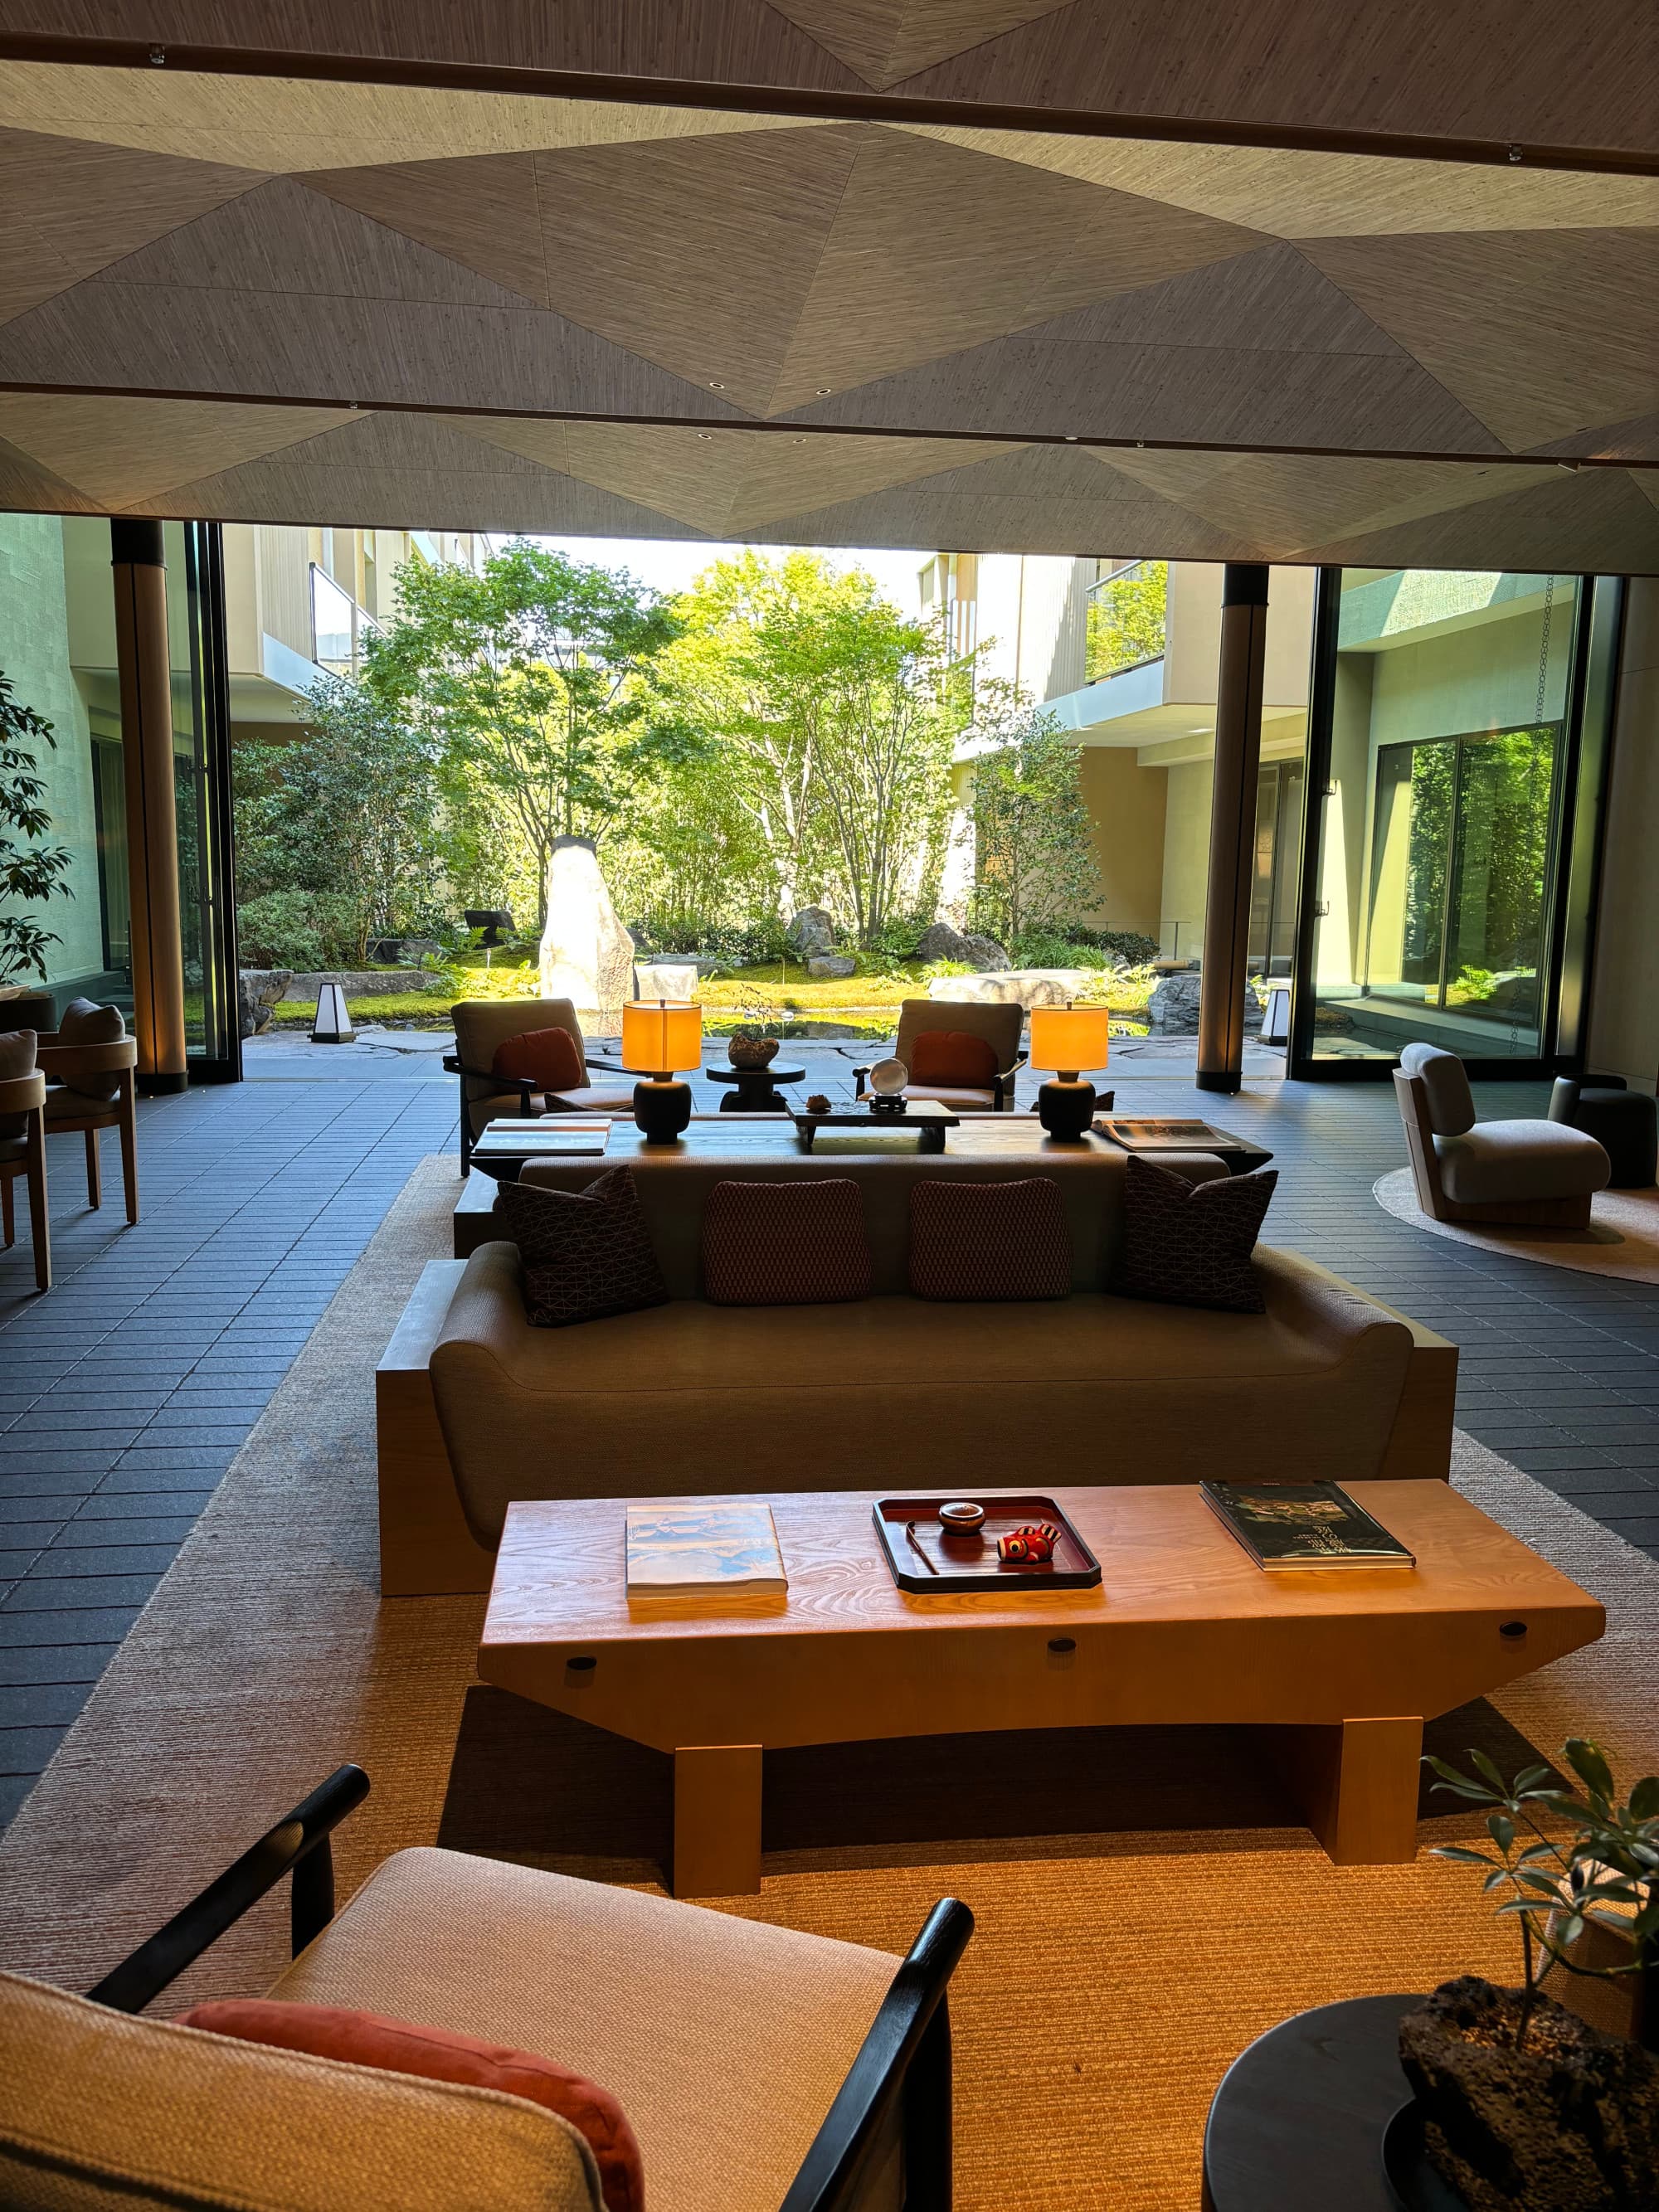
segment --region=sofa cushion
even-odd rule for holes
[[[990,1089],[1000,1071],[995,1048],[988,1039],[960,1030],[926,1030],[918,1035],[911,1046],[908,1074],[911,1081],[918,1085]]]
[[[668,1295],[641,1211],[633,1175],[620,1166],[601,1175],[580,1193],[556,1191],[519,1183],[501,1183],[492,1208],[523,1256],[524,1313],[533,1327],[564,1327],[635,1311],[665,1302]]]
[[[1407,1046],[1401,1054],[1401,1072],[1421,1081],[1431,1130],[1441,1135],[1460,1134],[1474,1127],[1477,1115],[1463,1063],[1456,1054],[1419,1042]]]
[[[36,1063],[36,1033],[32,1029],[0,1032],[0,1082],[14,1080],[33,1073]],[[27,1133],[27,1117],[26,1114],[0,1114],[0,1138],[20,1137]]]
[[[126,1035],[125,1020],[119,1007],[102,1005],[78,997],[64,1010],[59,1020],[57,1042],[64,1047],[98,1045],[121,1042]],[[106,1071],[64,1078],[68,1087],[82,1096],[105,1103],[113,1101],[120,1091],[119,1073]]]
[[[1153,1163],[1131,1154],[1126,1174],[1124,1243],[1114,1286],[1123,1296],[1239,1313],[1261,1313],[1265,1309],[1250,1258],[1277,1181],[1277,1170],[1267,1170],[1198,1186]]]
[[[551,1027],[512,1036],[495,1048],[490,1062],[495,1076],[530,1080],[543,1092],[575,1089],[585,1085],[586,1073],[581,1055],[568,1032],[562,1027]]]
[[[564,2119],[513,2096],[383,2072],[222,2038],[151,2018],[129,2016],[62,1990],[0,1973],[0,2202],[11,2212],[162,2212],[162,2208],[234,2206],[246,2212],[598,2212],[599,2181],[591,2150]]]
[[[1456,1205],[1577,1197],[1605,1188],[1611,1172],[1609,1156],[1597,1139],[1576,1128],[1542,1118],[1481,1121],[1462,1134],[1436,1138],[1435,1146],[1444,1194]]]
[[[930,1181],[911,1186],[910,1289],[920,1298],[946,1301],[1059,1299],[1069,1295],[1073,1254],[1060,1188],[1052,1177],[1038,1176],[985,1185]]]
[[[856,1182],[839,1176],[775,1182],[725,1180],[710,1189],[703,1220],[702,1245],[704,1297],[722,1306],[776,1306],[855,1301],[871,1296],[872,1273],[860,1192]]]
[[[561,2116],[586,2140],[598,2166],[605,2212],[644,2212],[644,2179],[638,2143],[620,2104],[613,2095],[571,2068],[537,2055],[450,2029],[421,2026],[360,2009],[264,1999],[219,2000],[199,2004],[181,2015],[178,2024],[246,2041],[432,2081],[461,2083],[518,2097]]]

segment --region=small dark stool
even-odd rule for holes
[[[1646,1094],[1628,1090],[1622,1077],[1604,1074],[1587,1074],[1580,1078],[1559,1077],[1554,1082],[1547,1118],[1577,1128],[1601,1142],[1612,1164],[1610,1188],[1647,1188],[1659,1180],[1659,1102]]]

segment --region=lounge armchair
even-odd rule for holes
[[[913,1081],[905,1085],[905,1097],[934,1101],[955,1111],[1012,1111],[1017,1071],[1027,1056],[1018,1048],[1025,1014],[1018,1004],[908,999],[902,1003],[894,1052],[908,1068],[913,1066],[917,1040],[928,1034],[958,1033],[985,1041],[991,1048],[995,1067],[983,1085]],[[854,1066],[855,1095],[865,1097],[869,1065]]]
[[[45,1125],[46,1077],[34,1066],[35,1032],[21,1030],[0,1034],[0,1214],[5,1247],[11,1247],[15,1237],[15,1182],[21,1176],[27,1185],[36,1285],[44,1292],[52,1287],[50,1227],[46,1173]]]
[[[444,1058],[443,1067],[460,1079],[459,1136],[461,1173],[467,1176],[475,1140],[491,1120],[504,1116],[583,1112],[632,1113],[634,1081],[618,1066],[590,1059],[573,1003],[568,999],[461,1001],[451,1008],[457,1037],[457,1053]],[[539,1091],[532,1080],[495,1073],[492,1064],[498,1048],[514,1036],[553,1028],[563,1030],[573,1040],[583,1079],[582,1084],[552,1091]],[[614,1085],[593,1085],[586,1079],[596,1068],[617,1078]]]
[[[1406,1048],[1394,1079],[1419,1204],[1433,1219],[1585,1228],[1589,1224],[1592,1194],[1607,1185],[1612,1168],[1607,1152],[1595,1139],[1558,1121],[1528,1118],[1478,1122],[1466,1072],[1457,1055],[1419,1042]]]
[[[139,1220],[135,1082],[137,1053],[137,1039],[128,1035],[120,1009],[76,998],[63,1012],[58,1031],[40,1034],[37,1040],[38,1065],[50,1084],[44,1109],[47,1134],[83,1133],[88,1206],[101,1207],[102,1190],[99,1134],[107,1127],[119,1132],[126,1217],[130,1225]]]
[[[582,2136],[562,2116],[515,2095],[309,2055],[137,2014],[288,1873],[294,1960],[267,1994],[278,2001],[366,2012],[483,2039],[573,2067],[617,2098],[640,2144],[650,2212],[948,2212],[951,2198],[951,2065],[945,1988],[973,1928],[968,1908],[951,1899],[935,1905],[907,1959],[623,1889],[438,1849],[403,1850],[383,1863],[337,1917],[328,1833],[368,1792],[368,1777],[343,1766],[84,1998],[0,1973],[0,2201],[23,2212],[117,2203],[134,2208],[234,2203],[246,2212],[599,2212],[598,2172]]]

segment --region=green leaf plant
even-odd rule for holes
[[[1561,1790],[1551,1768],[1534,1764],[1506,1783],[1492,1759],[1476,1748],[1469,1752],[1472,1776],[1433,1756],[1423,1760],[1437,1778],[1433,1789],[1488,1809],[1486,1823],[1492,1852],[1455,1844],[1434,1847],[1437,1856],[1486,1869],[1486,1892],[1507,1892],[1495,1909],[1520,1921],[1524,1980],[1515,2047],[1522,2050],[1543,1981],[1555,1966],[1589,1978],[1642,1978],[1642,2039],[1650,2050],[1659,2044],[1659,1776],[1642,1778],[1621,1803],[1607,1758],[1599,1747],[1586,1739],[1570,1739],[1561,1753],[1580,1787]],[[1568,1954],[1592,1922],[1608,1927],[1630,1940],[1630,1960],[1610,1966],[1590,1966]],[[1547,1814],[1565,1826],[1565,1835],[1551,1832],[1542,1820]]]

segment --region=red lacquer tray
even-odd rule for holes
[[[873,1521],[896,1585],[908,1592],[1036,1591],[1091,1588],[1101,1583],[1101,1569],[1091,1551],[1054,1500],[1044,1496],[979,1497],[966,1492],[951,1494],[981,1505],[986,1516],[975,1542],[945,1534],[937,1516],[946,1498],[879,1499],[873,1509]],[[997,1538],[1031,1522],[1052,1524],[1060,1531],[1052,1563],[1006,1565],[997,1559]]]

